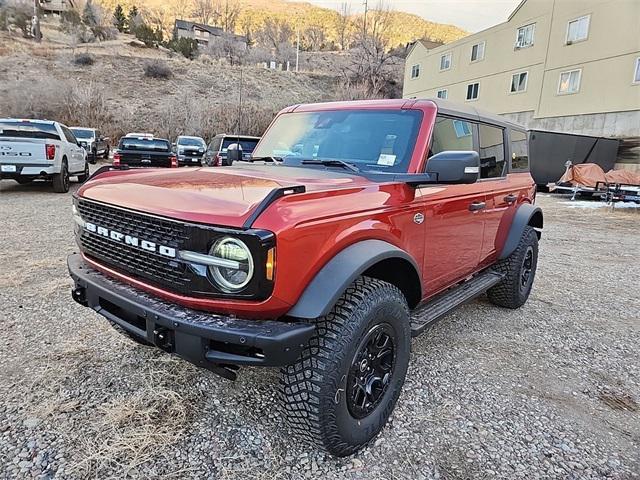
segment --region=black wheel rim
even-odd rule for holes
[[[63,179],[63,185],[66,191],[69,185],[69,179],[68,170],[66,166],[66,164],[63,169],[63,176],[62,181]]]
[[[382,323],[371,328],[358,347],[350,368],[347,380],[346,396],[347,406],[350,413],[355,419],[361,419],[369,415],[374,411],[381,401],[389,387],[394,371],[396,360],[396,351],[394,335],[394,331],[389,323]]]
[[[525,292],[529,287],[532,279],[533,267],[533,249],[530,245],[526,250],[521,269],[520,284],[520,291]]]

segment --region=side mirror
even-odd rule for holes
[[[240,145],[235,143],[228,146],[227,151],[227,158],[226,165],[232,165],[236,161],[242,161],[242,149]]]
[[[472,151],[443,151],[429,158],[426,167],[427,173],[435,174],[438,183],[451,184],[471,184],[477,181],[480,170],[480,160],[478,152]]]

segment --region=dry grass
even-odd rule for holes
[[[75,478],[122,478],[140,469],[148,470],[159,453],[180,440],[189,428],[193,413],[198,411],[201,395],[193,386],[194,379],[200,372],[189,364],[149,348],[137,345],[108,331],[109,349],[126,353],[135,348],[135,360],[127,359],[115,376],[103,348],[87,344],[86,339],[79,338],[47,356],[44,368],[36,372],[31,391],[37,391],[43,398],[29,403],[34,407],[29,415],[51,422],[51,426],[66,443],[73,446],[74,458],[68,460],[66,472]],[[88,378],[108,383],[98,387],[105,401],[98,405],[90,405],[91,389],[85,389],[83,383]],[[188,472],[172,472],[176,477]]]

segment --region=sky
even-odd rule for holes
[[[476,32],[505,21],[509,15],[521,1],[519,0],[384,0],[391,8],[416,14],[426,19],[440,23],[454,24],[470,32]],[[338,9],[345,1],[351,5],[351,11],[355,13],[363,10],[363,0],[305,0],[310,3],[324,7]],[[375,8],[380,0],[368,0],[370,8]]]

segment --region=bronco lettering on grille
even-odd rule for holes
[[[161,255],[171,258],[176,258],[176,251],[174,248],[162,245],[158,245],[154,242],[149,241],[125,234],[99,226],[89,222],[84,222],[84,228],[88,231],[100,235],[115,241],[151,252],[158,253]]]

